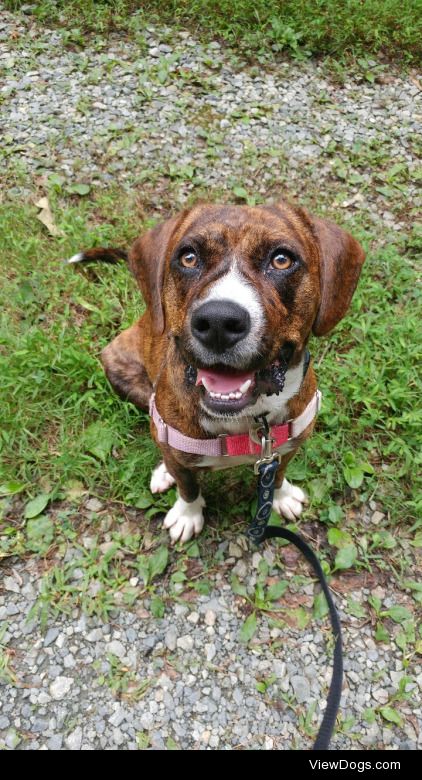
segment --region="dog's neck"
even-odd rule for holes
[[[254,404],[246,408],[234,417],[214,418],[201,411],[199,419],[201,427],[207,434],[217,436],[221,434],[231,434],[246,433],[253,426],[255,417],[266,414],[269,424],[280,424],[289,418],[289,412],[287,402],[298,393],[303,381],[304,376],[305,352],[296,366],[287,369],[283,391],[277,394],[268,395],[264,394],[260,395]]]

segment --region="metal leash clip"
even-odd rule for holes
[[[254,463],[254,473],[258,475],[260,466],[263,464],[269,464],[275,460],[280,464],[281,458],[280,453],[273,451],[274,439],[271,438],[269,425],[265,415],[263,415],[254,419],[262,421],[260,426],[256,431],[261,439],[261,457]]]

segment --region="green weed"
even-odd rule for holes
[[[109,688],[115,697],[123,701],[134,702],[138,701],[145,695],[152,684],[154,680],[140,680],[135,671],[124,665],[117,657],[112,654],[108,654],[107,659],[104,665],[106,669],[101,673],[97,679],[97,684],[101,686],[105,686]],[[98,667],[98,662],[95,663]]]
[[[133,0],[40,0],[32,4],[31,12],[45,24],[56,24],[63,27],[63,44],[83,47],[86,33],[90,31],[101,37],[114,28],[133,34],[141,43],[145,27],[155,23],[168,24],[172,29],[187,26],[202,39],[220,38],[242,54],[268,60],[284,54],[299,58],[315,55],[328,55],[340,60],[346,55],[363,56],[367,60],[368,54],[385,53],[396,59],[412,60],[421,57],[422,18],[419,0],[409,0],[405,3],[395,0],[280,0],[221,0],[174,0],[166,4],[158,0],[146,0],[141,4]],[[6,0],[5,6],[11,10],[17,10],[24,4],[23,0]],[[370,81],[372,69],[365,68]]]
[[[13,668],[13,664],[12,660],[13,656],[13,651],[9,649],[3,640],[4,640],[7,630],[8,624],[4,623],[0,630],[0,682],[15,685],[17,681],[17,678]]]

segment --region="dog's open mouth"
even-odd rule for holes
[[[223,364],[200,366],[193,364],[191,355],[184,355],[185,367],[185,380],[187,387],[192,388],[196,387],[200,393],[202,408],[218,415],[235,415],[240,412],[246,407],[255,404],[260,395],[270,395],[277,394],[283,391],[287,371],[291,363],[296,346],[290,342],[285,342],[279,350],[277,356],[266,365],[261,356],[257,364],[240,369]]]
[[[267,368],[252,372],[220,371],[209,368],[196,370],[195,384],[201,388],[203,394],[202,401],[204,406],[214,412],[234,414],[255,402],[258,396],[263,393],[269,394],[278,393],[283,390],[287,364],[281,360],[277,360]]]
[[[211,370],[198,369],[197,374],[196,385],[204,387],[204,399],[205,405],[212,409],[224,411],[235,411],[243,408],[251,402],[256,384],[256,375],[254,372],[246,373],[221,373]]]

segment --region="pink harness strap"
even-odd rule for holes
[[[261,449],[260,444],[254,442],[249,433],[234,435],[228,435],[224,434],[214,439],[196,439],[185,435],[171,426],[166,424],[160,416],[155,403],[155,393],[150,398],[150,414],[157,429],[158,441],[164,443],[180,451],[191,454],[216,457],[227,456],[260,455]],[[303,412],[296,418],[279,425],[272,426],[270,430],[275,449],[296,438],[306,429],[320,410],[322,395],[318,389],[315,394]]]

